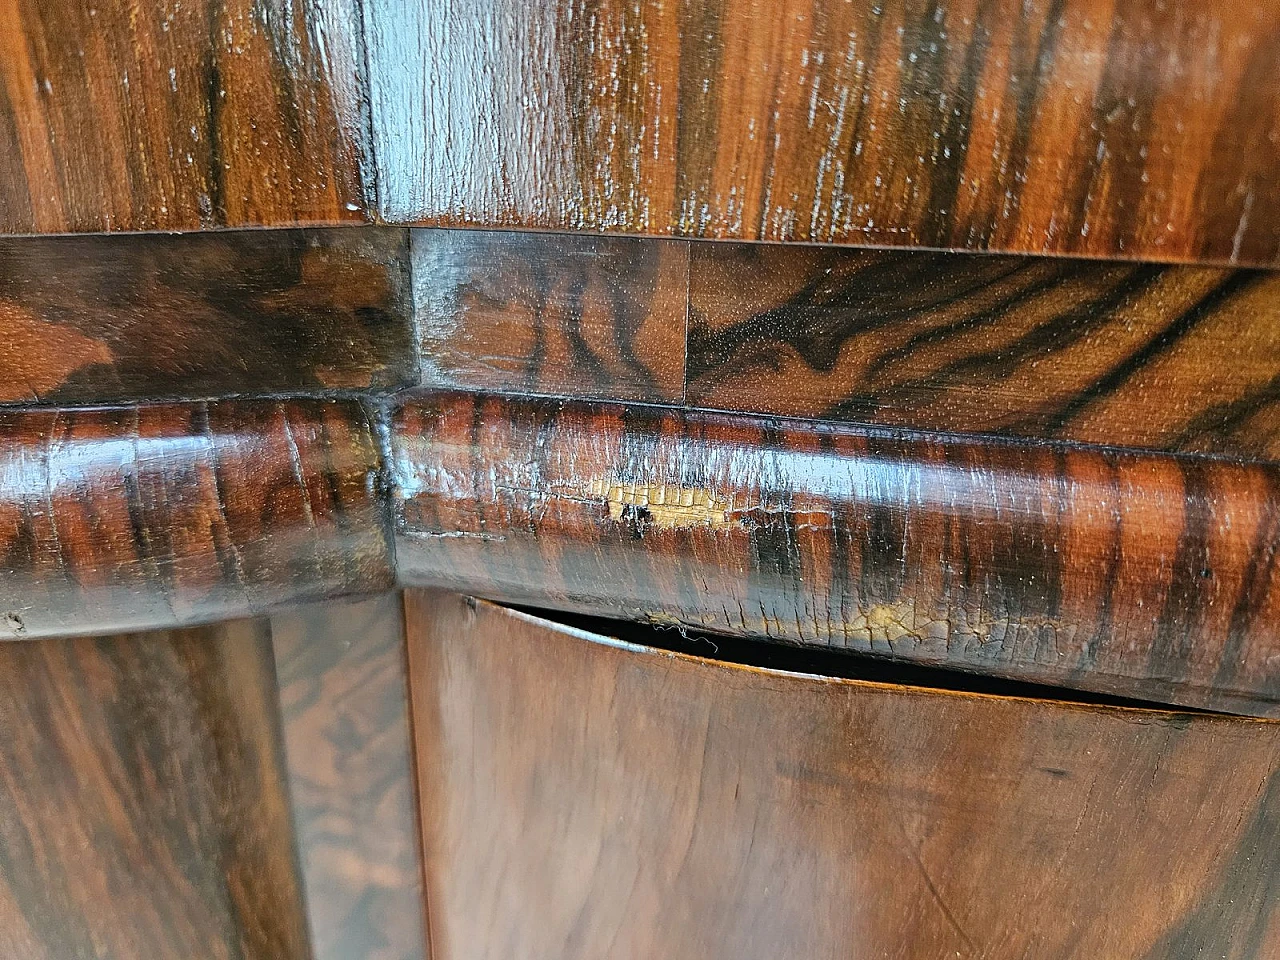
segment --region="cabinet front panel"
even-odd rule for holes
[[[694,658],[613,641],[487,603],[410,591],[407,618],[420,774],[431,936],[436,959],[685,957],[764,960],[778,957],[1067,958],[1269,957],[1280,951],[1280,726],[1273,722],[969,694],[793,674]]]

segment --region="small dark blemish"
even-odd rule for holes
[[[1039,771],[1060,779],[1065,778],[1070,778],[1071,774],[1067,769],[1043,767],[1041,768],[1037,768]]]
[[[4,627],[10,632],[16,635],[24,635],[26,632],[26,626],[21,616],[16,611],[9,611],[4,613],[3,618]]]
[[[640,505],[624,505],[621,512],[620,521],[633,540],[641,540],[652,521],[652,514],[648,507]]]

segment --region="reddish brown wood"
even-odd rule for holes
[[[0,402],[90,403],[387,388],[406,385],[418,377],[410,315],[406,231],[392,229],[227,232],[176,236],[113,236],[7,239],[0,242]]]
[[[169,230],[241,225],[281,225],[362,220],[367,206],[363,167],[367,120],[362,114],[357,72],[362,61],[357,4],[346,0],[302,4],[293,0],[185,0],[180,5],[153,0],[5,0],[0,5],[0,233],[124,230]]]
[[[387,588],[394,577],[377,491],[379,455],[373,427],[361,405],[350,401],[261,401],[78,410],[0,412],[0,545],[5,573],[0,580],[0,627],[9,638],[110,631],[242,615],[288,601]]]
[[[682,242],[537,234],[414,230],[412,255],[416,316],[421,335],[425,383],[437,386],[638,400],[679,401],[683,398],[689,248]]]
[[[1262,960],[1280,949],[1280,727],[1273,722],[941,692],[740,667],[620,643],[480,602],[410,591],[407,605],[434,959],[700,957],[715,960],[770,960],[779,956],[940,958],[1102,957],[1141,960],[1202,956]]]
[[[279,712],[267,624],[243,621],[161,633],[0,645],[0,880],[0,954],[11,960],[61,960],[108,957],[124,960],[310,960],[280,744]]]
[[[697,2],[556,0],[550,3],[396,0],[192,0],[188,3],[7,0],[0,8],[0,231],[11,233],[330,223],[351,220],[864,244],[1271,265],[1280,255],[1279,43],[1275,0],[1227,0],[1191,10],[1157,0],[960,0],[944,5],[918,0],[835,5],[819,0]]]
[[[478,593],[491,598],[678,626],[827,646],[1132,697],[1251,713],[1277,712],[1276,656],[1280,654],[1280,471],[1274,467],[1046,445],[1019,445],[892,434],[856,428],[645,407],[429,394],[394,411],[390,436],[400,581]]]
[[[272,616],[271,631],[282,705],[286,763],[315,960],[427,960],[424,924],[424,893],[410,736],[403,612],[399,595],[388,595],[351,603],[316,604]]]
[[[395,222],[604,231],[754,240],[784,240],[1270,264],[1280,255],[1280,11],[1273,0],[1225,0],[1193,9],[1159,0],[979,0],[830,3],[825,0],[581,2],[369,0],[365,5],[373,137],[381,216]]]
[[[1072,440],[1119,446],[1273,459],[1280,455],[1280,273],[1062,259],[699,243],[691,248],[688,403],[695,406],[850,420],[930,430]]]

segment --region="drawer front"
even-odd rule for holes
[[[1276,722],[971,694],[784,673],[625,644],[490,604],[423,592],[409,592],[407,606],[431,933],[436,960],[504,958],[700,957],[1068,958],[1269,957],[1280,951],[1280,726]]]

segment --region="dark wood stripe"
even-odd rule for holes
[[[1280,647],[1280,570],[1275,561],[1280,510],[1280,475],[1275,467],[1075,448],[896,435],[856,428],[643,407],[459,395],[425,395],[392,411],[391,452],[399,576],[404,583],[438,586],[504,600],[705,630],[841,648],[1149,700],[1265,714],[1280,710],[1274,660]]]
[[[436,386],[608,398],[679,402],[683,398],[689,249],[685,242],[538,234],[414,230],[412,255],[416,317],[421,336],[425,383]]]
[[[286,762],[315,960],[426,960],[423,876],[416,808],[401,597],[388,594],[365,601],[311,605],[272,616],[271,631],[282,704]]]
[[[765,6],[743,0],[605,1],[585,9],[573,0],[544,4],[369,0],[365,5],[373,141],[381,216],[392,222],[619,232],[725,239],[796,241],[1268,265],[1280,258],[1280,100],[1280,18],[1274,1],[1230,0],[1192,11],[1156,0],[955,0],[895,0],[865,5],[796,0]]]
[[[266,623],[243,621],[158,633],[0,645],[0,865],[0,954],[13,960],[47,960],[98,957],[188,960],[310,960],[280,741],[280,720]]]
[[[0,580],[0,630],[12,638],[107,631],[212,620],[259,611],[286,601],[387,588],[394,575],[382,519],[378,482],[380,457],[373,425],[358,402],[304,401],[207,403],[84,410],[0,411],[0,545],[4,575]]]
[[[935,958],[1103,957],[1126,960],[1208,957],[1265,960],[1280,951],[1280,727],[1273,722],[979,695],[802,675],[689,657],[617,641],[480,601],[409,590],[406,605],[435,960],[504,958],[521,952],[570,960],[617,956],[768,960],[784,955]]]
[[[1070,440],[1154,450],[1201,452],[1272,460],[1280,452],[1280,274],[1054,259],[836,250],[752,245],[693,244],[691,252],[687,402],[695,406],[855,421],[928,430]]]
[[[345,390],[385,390],[409,384],[417,378],[416,352],[411,326],[406,231],[390,229],[227,232],[192,235],[0,239],[0,402],[107,403],[255,394],[318,393]]]

